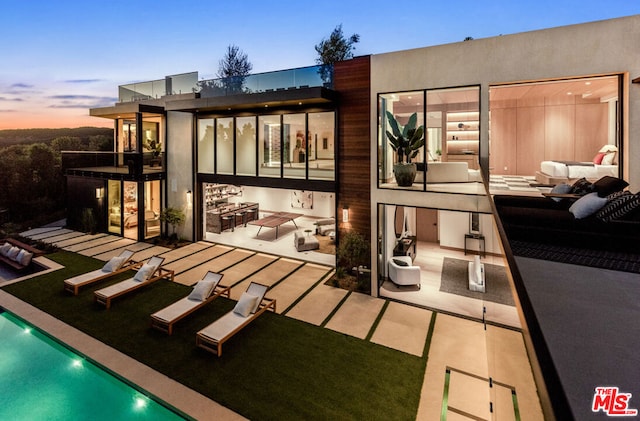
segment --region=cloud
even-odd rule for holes
[[[60,101],[49,106],[49,108],[78,108],[85,109],[111,106],[118,101],[118,98],[112,97],[107,97],[84,95],[55,95],[48,98]]]
[[[0,113],[10,113],[17,112],[17,110],[13,109],[0,109]]]
[[[20,102],[24,101],[23,100],[22,98],[13,98],[1,97],[0,95],[0,101]]]
[[[86,84],[95,83],[103,81],[102,79],[73,79],[71,80],[67,80],[63,81],[66,83],[77,84]]]
[[[16,83],[9,86],[12,88],[20,88],[27,89],[35,87],[32,85],[24,83]]]

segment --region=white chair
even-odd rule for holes
[[[74,295],[78,295],[79,288],[105,279],[119,273],[132,269],[135,262],[131,260],[134,252],[130,250],[123,250],[119,255],[111,258],[102,268],[70,278],[64,281],[64,290],[70,292]]]
[[[481,292],[485,292],[486,282],[485,284],[485,279],[484,264],[480,262],[480,256],[476,255],[473,261],[470,261],[468,267],[468,272],[469,290],[474,291]]]
[[[388,260],[388,271],[390,280],[397,285],[417,285],[420,289],[420,267],[412,265],[412,260],[410,256],[395,256]]]

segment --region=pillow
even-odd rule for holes
[[[621,191],[629,185],[625,180],[615,177],[605,176],[593,183],[593,188],[595,192],[597,192],[600,197],[604,197],[608,196],[613,193]]]
[[[18,254],[17,255],[14,260],[19,263],[22,259],[24,255],[27,252],[23,249],[20,249]]]
[[[583,177],[583,178],[576,180],[572,186],[571,193],[583,196],[586,194],[593,192],[593,184],[587,180]]]
[[[233,310],[233,312],[243,317],[247,317],[250,313],[251,314],[254,307],[257,307],[258,303],[258,297],[254,295],[244,292],[237,303]]]
[[[25,250],[23,250],[24,252],[21,258],[16,259],[17,262],[23,266],[28,266],[32,260],[33,254]]]
[[[601,165],[613,165],[614,159],[616,155],[616,153],[614,152],[609,152],[611,153],[606,153],[602,160]]]
[[[550,193],[559,194],[566,194],[570,193],[572,189],[571,185],[564,183],[560,183],[562,184],[558,184],[553,187]],[[558,202],[562,200],[562,198],[555,197],[551,199],[557,202]]]
[[[616,146],[611,144],[607,144],[603,146],[598,152],[604,153],[613,152],[617,152],[617,150],[618,150]]]
[[[577,219],[581,219],[586,218],[592,215],[602,208],[607,202],[607,198],[598,197],[598,193],[594,192],[585,195],[572,204],[569,210],[573,215]]]
[[[597,165],[601,165],[603,158],[605,155],[605,153],[603,152],[598,152],[593,159],[593,164]]]
[[[214,288],[216,282],[209,280],[200,280],[194,287],[191,293],[189,294],[188,299],[196,301],[203,301],[207,299],[210,295]]]
[[[2,256],[7,256],[8,252],[11,248],[12,246],[10,243],[6,242],[5,243],[5,244],[0,247],[0,254],[4,255]]]
[[[124,263],[126,259],[124,256],[117,256],[113,257],[103,266],[102,271],[107,273],[111,273],[121,268]]]
[[[627,191],[615,193],[607,197],[608,201],[604,207],[596,213],[596,217],[605,222],[608,222],[613,220],[620,219],[640,208],[640,197]]]
[[[21,250],[17,247],[14,246],[9,249],[9,250],[6,257],[12,260],[15,260],[20,251]]]
[[[402,266],[406,267],[410,265],[406,262],[402,260],[396,259],[392,259],[395,265]]]
[[[147,280],[151,274],[155,271],[156,267],[148,264],[144,264],[138,271],[134,277],[135,282],[136,281],[143,282]]]

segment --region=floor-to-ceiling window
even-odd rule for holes
[[[197,145],[198,155],[198,172],[203,173],[215,173],[214,166],[215,161],[214,150],[214,134],[215,130],[214,125],[216,121],[212,118],[204,118],[198,120],[198,141]]]
[[[256,119],[254,115],[250,117],[236,117],[236,174],[246,176],[256,176]]]
[[[145,208],[144,217],[144,235],[145,239],[155,237],[161,234],[160,214],[161,210],[161,198],[160,194],[161,188],[161,181],[156,180],[154,181],[148,181],[144,183],[144,189],[145,193],[144,198],[144,204]]]
[[[307,153],[306,114],[285,114],[283,118],[284,152],[285,155],[283,163],[284,169],[284,177],[289,178],[305,178]]]
[[[258,117],[258,124],[259,158],[260,162],[258,175],[262,177],[280,177],[283,153],[281,145],[282,133],[280,121],[281,115],[264,115]]]
[[[564,80],[508,84],[490,87],[490,171],[493,176],[521,176],[544,184],[555,183],[583,177],[595,180],[605,175],[620,176],[621,137],[619,104],[620,96],[618,75],[600,77],[587,77]],[[566,165],[562,162],[579,162],[583,165]]]
[[[320,113],[309,113],[308,117],[309,149],[308,147],[309,157],[308,163],[309,169],[309,179],[331,180],[335,179],[335,112],[322,112]]]
[[[116,234],[122,234],[122,213],[121,182],[117,180],[108,180],[107,184],[108,206],[108,232]]]
[[[216,121],[216,172],[219,174],[233,174],[234,170],[234,118],[218,118]]]
[[[471,87],[449,88],[381,94],[378,97],[378,184],[380,188],[438,191],[462,191],[467,192],[471,189],[478,189],[477,182],[481,181],[479,162],[480,140],[479,107],[480,89],[476,86]],[[399,185],[395,173],[402,170],[408,164],[415,165],[416,175],[410,185]],[[411,135],[418,132],[423,134],[422,138]],[[473,183],[470,185],[463,185],[459,183]]]

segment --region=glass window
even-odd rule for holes
[[[393,133],[392,124],[396,123],[401,131],[407,124],[414,123],[416,129],[424,125],[424,91],[419,91],[384,94],[379,96],[378,144],[379,148],[379,181],[380,187],[397,188],[398,184],[394,175],[394,165],[402,163],[416,163],[418,172],[424,173],[424,142],[413,145],[404,144],[400,147],[395,147],[386,133]],[[423,183],[425,178],[420,179],[417,175],[414,179],[414,188]]]
[[[321,113],[312,113],[308,114],[308,124],[309,146],[308,151],[309,157],[308,162],[310,179],[335,180],[335,158],[334,154],[335,136],[335,112],[323,112]]]
[[[159,217],[161,208],[160,207],[161,202],[160,197],[160,180],[150,181],[144,183],[144,190],[145,194],[144,199],[144,205],[145,209],[144,214],[144,233],[145,239],[153,237],[159,236],[161,232],[161,225]]]
[[[256,118],[252,116],[250,117],[240,117],[236,118],[236,171],[237,175],[256,176]]]
[[[467,87],[461,88],[427,91],[427,112],[440,111],[442,115],[442,145],[441,154],[437,157],[443,162],[458,162],[467,164],[467,171],[469,175],[479,169],[479,87]],[[427,170],[427,182],[430,182],[430,174]],[[469,180],[477,178],[469,176]],[[434,172],[430,173],[435,177]]]
[[[214,173],[214,119],[199,119],[198,124],[198,172],[203,173]]]
[[[216,120],[217,127],[216,134],[216,172],[219,174],[233,174],[234,154],[233,155],[234,135],[234,125],[233,118],[221,118]]]
[[[136,182],[124,181],[124,194],[123,213],[124,237],[136,240],[138,239],[137,233],[138,219],[138,187]]]
[[[117,234],[122,234],[122,213],[121,190],[121,182],[117,180],[108,180],[107,189],[108,193],[108,212],[109,216],[108,225],[108,231]]]
[[[307,140],[305,118],[305,114],[289,114],[283,116],[284,155],[284,159],[283,163],[284,169],[284,176],[288,178],[306,178]]]
[[[282,162],[281,137],[280,115],[274,115],[270,116],[260,116],[258,121],[259,135],[259,176],[264,177],[280,177],[280,170]]]
[[[135,152],[137,143],[136,136],[136,126],[135,121],[121,120],[119,125],[118,136],[118,152]]]

